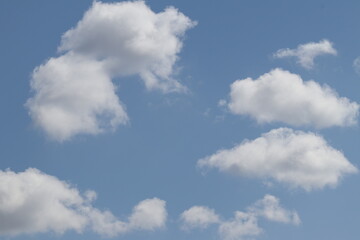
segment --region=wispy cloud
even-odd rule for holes
[[[294,57],[297,58],[297,62],[303,67],[307,69],[310,69],[314,67],[314,59],[319,56],[324,55],[337,55],[337,51],[336,50],[331,42],[325,39],[315,43],[317,42],[311,42],[304,44],[298,45],[298,47],[294,49],[291,49],[287,48],[278,50],[273,56],[276,58]]]

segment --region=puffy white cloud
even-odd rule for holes
[[[183,222],[184,229],[198,228],[203,229],[207,227],[211,224],[218,224],[218,232],[221,238],[225,240],[239,240],[253,238],[263,233],[263,229],[258,224],[258,219],[263,218],[266,220],[296,225],[300,224],[300,219],[296,211],[291,211],[281,207],[279,199],[271,195],[265,195],[263,199],[259,200],[247,208],[246,212],[238,211],[234,212],[234,218],[227,220],[220,220],[220,217],[212,209],[202,206],[195,206],[183,212],[180,217]]]
[[[296,57],[298,59],[298,63],[303,67],[309,69],[313,68],[314,66],[314,59],[319,56],[324,55],[337,55],[337,51],[334,48],[331,42],[325,39],[318,42],[319,43],[314,42],[298,45],[299,46],[295,49],[291,49],[287,48],[278,50],[273,56],[276,58],[292,57]]]
[[[26,105],[35,124],[41,128],[52,138],[59,141],[64,141],[78,134],[97,134],[108,129],[114,129],[120,124],[125,124],[128,120],[126,113],[116,94],[116,88],[112,82],[112,78],[134,75],[140,76],[143,80],[147,89],[152,90],[156,89],[164,92],[183,91],[187,89],[173,78],[175,64],[182,46],[182,38],[186,30],[197,24],[171,6],[160,13],[155,13],[142,1],[111,3],[105,3],[94,1],[92,6],[74,28],[70,29],[63,35],[59,50],[63,55],[56,58],[52,58],[34,70],[31,81],[31,86],[34,96],[29,99]]]
[[[359,104],[352,102],[348,99],[344,97],[339,97],[335,91],[326,85],[322,86],[313,81],[303,81],[300,76],[281,69],[275,69],[254,80],[250,78],[238,80],[231,84],[230,100],[228,106],[232,113],[242,115],[248,115],[255,119],[260,123],[283,122],[292,125],[299,126],[303,125],[314,126],[318,128],[322,128],[334,126],[347,126],[356,124],[359,111]]]
[[[92,206],[92,202],[96,197],[96,192],[89,191],[82,195],[78,190],[67,183],[59,180],[55,177],[43,173],[36,169],[27,169],[26,171],[17,173],[10,171],[0,171],[0,235],[14,235],[36,233],[52,231],[60,234],[70,230],[80,233],[90,227],[95,232],[104,236],[111,237],[137,230],[153,230],[165,226],[166,216],[165,201],[156,198],[144,200],[134,207],[133,213],[129,216],[129,221],[121,221],[108,211],[102,211]]]
[[[276,182],[283,183],[291,187],[297,187],[302,188],[308,191],[315,189],[320,189],[329,186],[336,186],[344,175],[358,172],[357,168],[350,163],[341,152],[333,148],[320,136],[310,132],[295,131],[287,128],[280,128],[271,131],[252,141],[247,140],[230,149],[225,150],[221,150],[214,154],[198,161],[198,166],[216,168],[223,172],[228,172],[243,176],[268,180],[275,180]]]
[[[148,199],[139,203],[138,205],[134,207],[132,215],[129,218],[129,223],[130,229],[134,229],[153,230],[164,227],[166,220],[167,216],[167,212],[165,206],[166,206],[166,202],[162,200],[158,199]]]
[[[218,223],[220,220],[219,216],[214,212],[214,210],[204,206],[194,206],[189,209],[185,211],[181,214],[181,219],[183,223],[183,228],[185,229],[198,228],[204,228],[208,227],[208,225],[216,223]]]
[[[97,134],[109,128],[114,129],[120,124],[125,124],[128,120],[127,115],[115,92],[116,88],[113,84],[110,77],[104,70],[102,63],[82,56],[70,53],[57,58],[51,58],[44,64],[35,69],[31,86],[36,93],[26,104],[29,109],[30,114],[35,123],[43,129],[53,139],[60,141],[68,139],[74,135],[82,133],[93,134]]]
[[[159,89],[165,91],[180,91],[184,89],[178,82],[171,78],[174,64],[182,47],[182,43],[181,38],[184,34],[186,30],[194,26],[194,22],[174,8],[170,7],[159,13],[155,13],[142,1],[130,2],[108,3],[94,2],[92,7],[86,12],[82,20],[79,21],[76,27],[68,31],[63,35],[61,44],[59,48],[60,51],[73,51],[99,60],[103,60],[106,70],[113,75],[118,76],[139,74],[143,79],[147,88],[152,89]]]

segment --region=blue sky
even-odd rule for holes
[[[356,59],[360,56],[359,3],[355,1],[238,1],[157,1],[114,3],[83,1],[39,1],[1,1],[0,10],[2,84],[0,105],[2,110],[0,166],[0,239],[198,239],[330,239],[358,239],[359,201],[358,175],[360,134],[358,124],[360,71]],[[110,20],[102,21],[102,14],[114,16]],[[88,20],[83,16],[88,10]]]

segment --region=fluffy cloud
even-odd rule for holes
[[[115,92],[116,89],[109,76],[104,70],[103,63],[70,53],[58,58],[52,58],[45,64],[40,66],[34,71],[31,86],[36,94],[26,103],[29,109],[30,115],[36,124],[42,128],[53,139],[60,141],[68,139],[74,135],[81,133],[97,134],[109,128],[114,129],[120,124],[125,124],[128,120],[127,115]]]
[[[358,172],[357,168],[350,163],[341,152],[329,146],[323,138],[313,133],[307,133],[286,128],[280,128],[271,131],[252,141],[247,140],[236,146],[231,149],[221,150],[214,154],[198,161],[198,166],[216,168],[223,172],[233,173],[242,176],[267,180],[275,180],[276,182],[283,183],[291,187],[302,188],[308,191],[315,189],[320,189],[326,186],[336,186],[344,175]]]
[[[259,200],[252,206],[248,209],[251,213],[257,216],[260,216],[271,221],[286,223],[290,224],[299,225],[301,222],[299,217],[296,211],[290,211],[280,206],[280,202],[279,199],[274,196],[270,195],[265,195],[263,199]]]
[[[198,228],[204,228],[208,227],[208,225],[216,223],[218,223],[220,220],[219,216],[213,211],[215,210],[202,206],[194,206],[189,209],[185,211],[181,214],[181,219],[183,223],[183,228],[185,229]]]
[[[247,239],[250,237],[252,237],[260,235],[263,231],[258,225],[258,221],[256,216],[244,212],[238,211],[235,212],[235,217],[232,219],[228,221],[223,222],[219,227],[219,235],[223,238],[221,239],[230,240],[238,240]]]
[[[92,206],[92,202],[96,197],[96,192],[89,191],[82,195],[77,189],[62,181],[54,177],[41,172],[36,169],[27,169],[26,171],[18,173],[10,171],[0,171],[0,223],[0,235],[13,235],[37,233],[52,231],[60,234],[70,230],[80,233],[88,228],[101,235],[107,237],[112,237],[132,231],[141,230],[154,230],[158,228],[162,228],[165,224],[167,215],[165,207],[165,201],[156,198],[144,200],[135,206],[132,213],[127,221],[121,221],[108,211],[102,211]]]
[[[314,59],[319,56],[324,55],[337,55],[337,51],[333,48],[332,43],[325,39],[318,42],[319,43],[313,42],[299,45],[296,49],[288,49],[290,48],[282,49],[278,50],[273,56],[276,58],[295,57],[298,59],[298,63],[303,67],[309,69],[313,68],[314,66]]]
[[[128,120],[126,113],[116,94],[116,88],[112,82],[112,78],[134,75],[138,75],[144,82],[147,89],[165,92],[184,91],[185,87],[173,78],[175,64],[182,46],[182,38],[186,31],[197,24],[171,6],[160,13],[155,13],[142,1],[111,3],[105,3],[94,1],[92,6],[74,28],[70,29],[63,35],[59,50],[63,55],[49,60],[35,69],[32,76],[31,85],[34,95],[28,100],[26,105],[35,124],[41,128],[52,138],[59,141],[64,141],[78,134],[97,134],[108,129],[114,129],[120,124],[125,124]]]
[[[250,78],[238,80],[231,84],[230,100],[228,106],[232,113],[242,115],[248,115],[255,119],[260,123],[283,122],[292,125],[298,126],[302,125],[313,126],[320,128],[335,126],[347,126],[356,124],[359,111],[359,104],[352,102],[348,99],[344,97],[339,97],[335,91],[326,85],[322,86],[313,81],[303,81],[300,76],[281,69],[275,69],[254,80]]]
[[[238,211],[234,213],[234,218],[227,220],[220,220],[220,218],[213,210],[203,206],[195,206],[185,211],[181,215],[181,219],[186,229],[195,228],[205,229],[210,223],[214,223],[218,224],[218,232],[221,238],[225,240],[237,240],[248,239],[260,235],[264,231],[258,224],[258,219],[261,218],[271,221],[279,222],[296,225],[300,225],[300,219],[296,211],[287,210],[281,206],[279,199],[271,195],[267,195],[263,198],[247,208],[246,212]]]

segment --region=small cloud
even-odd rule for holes
[[[218,105],[219,107],[223,107],[227,105],[227,101],[225,99],[221,99],[220,101],[219,99]]]
[[[337,55],[337,51],[334,49],[333,44],[329,41],[325,39],[315,43],[317,42],[310,42],[305,44],[297,45],[299,46],[295,49],[291,49],[287,48],[278,50],[277,52],[273,54],[273,58],[278,58],[293,57],[297,58],[297,62],[303,67],[307,69],[310,69],[314,67],[314,59],[319,56],[324,55]]]
[[[359,76],[360,74],[360,57],[357,57],[353,62],[353,67],[355,71]]]
[[[211,224],[219,223],[220,219],[218,215],[216,214],[214,210],[204,206],[194,206],[189,209],[185,211],[181,214],[181,219],[183,223],[183,228],[186,229],[200,228],[202,229],[206,228]]]

